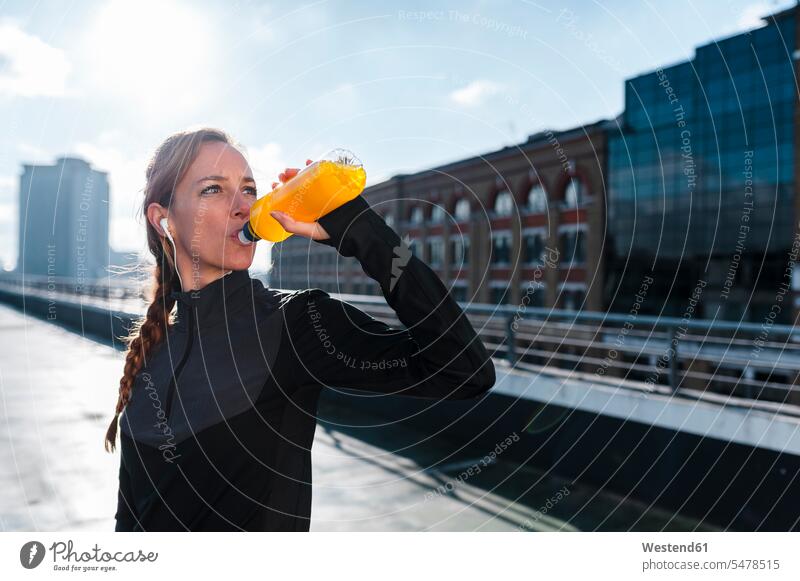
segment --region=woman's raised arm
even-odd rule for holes
[[[327,386],[435,399],[470,399],[486,394],[495,383],[495,369],[491,358],[463,311],[431,268],[411,253],[410,249],[374,210],[361,195],[319,218],[318,222],[331,237],[315,242],[333,247],[344,257],[356,257],[364,272],[378,283],[387,302],[391,306],[406,329],[392,327],[347,302],[333,298],[318,288],[297,291],[289,301],[286,311],[287,339],[295,356],[295,376],[300,384],[311,383]]]

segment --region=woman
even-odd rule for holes
[[[115,416],[106,434],[106,449],[113,451],[119,422],[121,455],[116,531],[191,530],[306,531],[310,528],[311,488],[311,453],[318,397],[323,386],[436,399],[467,399],[484,395],[496,382],[493,363],[466,317],[434,272],[404,247],[398,236],[360,195],[310,224],[279,214],[274,215],[287,231],[335,248],[343,256],[359,259],[365,273],[379,284],[385,298],[407,329],[393,328],[317,288],[288,291],[270,290],[248,275],[255,249],[237,240],[256,198],[255,182],[245,158],[225,132],[210,128],[174,133],[160,145],[147,166],[143,205],[149,248],[155,258],[154,295],[145,316],[131,331]],[[284,183],[299,171],[291,167],[278,177]]]

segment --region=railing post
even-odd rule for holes
[[[673,326],[669,326],[669,344],[670,348],[674,344],[673,353],[669,360],[669,384],[673,393],[677,391],[679,383],[679,340],[676,334],[676,328]]]
[[[509,363],[513,366],[516,362],[515,335],[513,324],[514,324],[514,315],[508,315],[506,319],[506,343],[507,347],[506,352],[506,357]]]

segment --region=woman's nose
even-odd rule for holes
[[[233,216],[240,218],[249,218],[250,208],[254,200],[251,200],[246,196],[240,193],[239,193],[234,200],[232,211]]]

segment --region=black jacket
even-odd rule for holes
[[[234,271],[197,291],[175,292],[178,313],[165,341],[155,347],[136,378],[129,402],[120,417],[120,466],[116,531],[194,530],[303,531],[310,530],[311,488],[311,448],[315,432],[317,403],[321,389],[326,386],[435,399],[466,399],[483,395],[496,383],[493,362],[468,320],[436,274],[415,256],[361,195],[319,219],[331,238],[316,242],[335,247],[342,256],[357,258],[366,274],[375,280],[405,328],[392,327],[317,288],[286,292],[266,288],[246,270]]]

